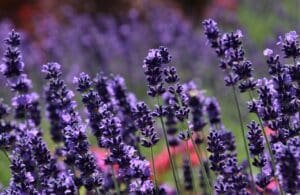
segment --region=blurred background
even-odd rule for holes
[[[71,84],[73,77],[84,71],[94,75],[98,72],[103,72],[107,74],[119,74],[125,78],[129,89],[135,93],[139,99],[147,100],[145,82],[142,66],[143,60],[149,49],[163,45],[169,48],[170,52],[173,57],[172,64],[176,66],[183,82],[193,80],[209,95],[215,96],[219,99],[223,113],[223,121],[228,128],[232,129],[239,140],[241,133],[237,125],[237,120],[230,92],[224,91],[223,75],[218,66],[218,62],[212,49],[207,45],[201,27],[201,21],[209,17],[215,19],[225,32],[237,29],[242,29],[244,36],[244,44],[246,55],[253,63],[257,77],[264,75],[267,69],[262,52],[265,47],[275,47],[279,35],[291,30],[299,30],[300,25],[299,0],[283,0],[279,1],[269,0],[254,1],[250,0],[112,0],[40,0],[0,0],[0,41],[4,40],[11,28],[13,28],[22,33],[22,52],[27,71],[34,81],[35,90],[42,94],[44,81],[40,73],[41,66],[49,61],[55,61],[62,64],[66,81]],[[8,162],[0,155],[0,183],[7,185],[9,178],[9,169]],[[9,103],[9,97],[1,74],[0,79],[3,86],[0,90],[0,95]],[[3,56],[4,44],[0,43],[0,55]],[[245,156],[240,152],[239,160]],[[46,130],[48,122],[43,122]],[[244,105],[245,114],[246,116],[246,105]],[[51,149],[51,141],[48,145]],[[248,116],[244,120],[249,120]]]

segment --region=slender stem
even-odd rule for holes
[[[164,121],[162,116],[158,117],[160,118],[161,126],[162,124],[163,133],[167,148],[167,150],[170,162],[172,168],[172,172],[176,188],[178,194],[180,194],[180,190],[176,176],[175,170],[171,154],[170,149],[169,143],[167,137],[167,135],[165,127]],[[158,106],[161,106],[159,101],[159,97],[157,97],[157,102]]]
[[[192,137],[191,131],[188,124],[187,123],[188,133],[190,136],[191,134],[191,140],[193,144],[193,146],[196,152],[200,165],[202,171],[204,175],[204,179],[207,186],[208,186],[209,192],[211,194],[213,194],[213,191],[209,180],[208,175],[205,168],[203,163],[202,162],[200,153],[198,152],[198,148]],[[182,107],[182,102],[179,100],[178,95],[180,94],[176,93],[175,92],[175,96],[177,100],[179,103],[180,107]]]
[[[112,173],[112,177],[114,185],[118,195],[120,195],[120,190],[119,185],[116,178],[114,169],[112,165],[111,164]]]
[[[244,147],[247,157],[247,159],[249,166],[250,173],[252,181],[251,182],[251,187],[255,195],[256,193],[255,185],[255,181],[254,179],[252,167],[251,160],[247,144],[246,139],[245,130],[244,128],[242,119],[241,114],[240,108],[236,92],[235,86],[234,85],[232,86],[234,97],[235,102],[238,113],[239,123],[240,121],[240,127],[242,131],[243,141]]]
[[[155,185],[155,194],[158,194],[159,193],[158,188],[158,184],[156,174],[155,166],[154,161],[153,146],[150,147],[151,152],[151,156],[152,166],[153,173]]]
[[[258,113],[256,113],[256,115],[260,124],[260,126],[261,126],[264,138],[265,139],[268,152],[270,155],[271,161],[271,165],[273,169],[274,173],[274,177],[277,184],[278,183],[279,190],[281,195],[285,194],[284,193],[281,185],[279,182],[278,178],[276,174],[276,167],[275,160],[271,147],[271,145],[266,134],[262,120]],[[253,101],[253,97],[251,93],[251,91],[249,91],[250,100]]]
[[[180,189],[182,189],[182,185],[181,184],[179,175],[179,171],[176,159],[176,147],[175,146],[171,146],[171,154],[173,149],[173,154],[175,154],[175,155],[170,156],[172,157],[172,159],[174,166],[175,170],[176,178],[178,178],[179,182],[178,184]]]
[[[213,191],[209,180],[208,177],[206,170],[204,166],[204,164],[201,159],[200,152],[199,154],[198,148],[196,144],[193,139],[192,137],[191,140],[194,148],[196,152],[197,157],[199,161],[201,170],[203,174],[205,183],[208,188],[210,194],[213,194]]]
[[[203,138],[203,142],[198,148],[200,151],[202,147],[202,151],[204,151],[203,154],[206,160],[207,160],[208,165],[209,167],[209,163],[210,163],[208,159],[210,157],[208,157],[209,155],[207,151],[207,144],[205,138],[204,140]],[[206,172],[208,177],[208,181],[211,183],[212,183],[211,178],[209,172],[209,170],[207,170],[207,172]],[[202,130],[201,132],[201,136],[204,138],[205,136],[204,132]]]

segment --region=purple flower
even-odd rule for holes
[[[193,175],[192,170],[190,165],[190,161],[189,158],[185,157],[183,157],[183,161],[182,165],[184,181],[184,186],[185,190],[189,191],[193,191]]]
[[[216,99],[214,98],[209,98],[208,100],[207,98],[206,107],[206,112],[208,116],[209,122],[210,120],[211,125],[217,125],[221,122],[220,109],[219,105]]]
[[[152,114],[152,113],[148,107],[144,102],[141,102],[136,105],[136,108],[133,109],[133,114],[135,121],[136,125],[140,131],[143,137],[139,138],[141,139],[141,145],[145,147],[151,147],[156,144],[159,140],[158,133],[155,131],[154,126],[154,120]]]
[[[19,48],[21,40],[20,39],[20,35],[13,30],[9,33],[9,37],[5,41],[7,48],[4,55],[3,62],[1,66],[1,71],[7,79],[7,83],[11,90],[16,93],[12,100],[12,104],[14,108],[15,112],[15,117],[18,119],[32,120],[36,125],[40,125],[41,118],[39,108],[38,95],[35,93],[29,93],[29,90],[32,88],[31,81],[24,72],[24,64],[22,61],[22,57]]]
[[[54,132],[52,136],[58,140],[63,140],[64,144],[63,153],[66,163],[71,166],[75,166],[80,173],[80,177],[78,182],[79,186],[83,185],[89,190],[100,187],[102,182],[101,175],[97,168],[96,164],[96,160],[92,154],[89,150],[89,145],[86,133],[86,126],[82,124],[81,119],[79,115],[76,110],[76,103],[73,99],[74,93],[66,87],[63,80],[60,78],[61,74],[60,65],[56,63],[49,63],[44,65],[42,71],[46,74],[46,78],[48,81],[48,87],[46,91],[48,95],[48,110],[55,114],[55,117],[49,119],[56,120],[53,127],[59,127],[62,129],[52,129],[55,131],[60,130],[59,133]],[[57,120],[57,116],[59,116],[59,120]]]
[[[238,86],[241,92],[245,92],[249,90],[253,90],[255,87],[255,82],[251,75],[253,70],[251,61],[245,60],[244,54],[245,54],[244,50],[243,50],[241,38],[243,37],[242,32],[239,30],[229,33],[220,34],[216,22],[210,19],[203,21],[203,27],[207,38],[211,45],[211,47],[215,50],[217,54],[220,59],[220,68],[226,72],[226,75],[224,79],[226,86],[234,86],[238,84]]]
[[[113,102],[114,109],[117,113],[118,118],[121,120],[122,129],[121,133],[123,140],[126,144],[132,145],[136,145],[136,141],[135,133],[137,129],[134,122],[133,115],[132,111],[134,106],[136,105],[136,98],[134,94],[129,92],[127,89],[124,79],[120,76],[114,76],[111,80],[111,85],[110,85],[112,92]]]
[[[7,48],[5,52],[3,60],[3,64],[1,64],[0,70],[7,78],[11,78],[20,76],[22,73],[24,69],[24,64],[22,61],[21,53],[20,52],[18,46],[19,48],[20,44],[21,41],[19,33],[18,33],[13,30],[12,30],[9,35],[9,36],[5,41]]]
[[[300,156],[300,139],[299,137],[295,137],[288,140],[286,145],[279,143],[274,144],[275,157],[278,163],[277,164],[277,169],[279,177],[279,180],[284,189],[287,193],[295,194],[300,191],[300,168],[299,164]]]
[[[191,115],[190,128],[192,131],[197,132],[202,131],[203,129],[206,125],[205,116],[206,98],[203,94],[203,92],[198,90],[196,87],[194,82],[190,82],[184,85],[183,84],[184,91],[188,98],[188,99],[187,103],[191,111],[190,110]]]
[[[165,89],[163,85],[163,65],[169,63],[171,58],[168,51],[166,47],[161,47],[158,49],[153,49],[149,50],[147,57],[145,58],[143,67],[145,71],[144,72],[146,76],[148,84],[148,94],[153,97],[160,95],[162,95],[165,91]]]
[[[297,31],[291,31],[287,33],[286,33],[284,37],[279,36],[279,42],[276,44],[281,45],[283,53],[286,55],[283,57],[287,58],[294,57],[292,58],[297,58],[300,54],[300,50],[299,46],[298,35],[296,32]]]
[[[253,165],[261,168],[265,166],[266,164],[266,160],[264,154],[264,142],[263,138],[262,131],[259,126],[255,121],[251,121],[247,126],[249,130],[248,133],[247,137],[249,141],[248,146],[249,144],[249,150],[251,154],[252,155],[254,156],[254,160]]]

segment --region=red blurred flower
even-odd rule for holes
[[[170,170],[170,161],[168,153],[166,146],[158,155],[156,155],[154,160],[155,168],[158,177],[163,174]],[[196,151],[195,150],[191,141],[188,141],[188,146],[187,151],[188,149],[188,155],[190,155],[191,162],[192,166],[196,166],[199,165],[199,162]],[[171,148],[171,155],[175,157],[181,155],[185,154],[186,150],[186,143],[184,142],[183,141],[180,145],[175,148]]]

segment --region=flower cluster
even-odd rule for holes
[[[136,127],[140,128],[143,136],[148,137],[152,135],[151,139],[152,143],[142,139],[143,146],[149,147],[148,144],[155,144],[158,140],[153,128],[148,128],[153,122],[151,116],[148,112],[147,108],[141,108],[138,103],[137,108],[132,108],[135,101],[133,95],[130,94],[125,87],[123,79],[119,76],[109,79],[102,75],[98,74],[93,81],[86,73],[82,73],[73,80],[77,83],[77,90],[82,93],[82,100],[86,107],[89,115],[90,125],[93,130],[93,134],[97,137],[98,145],[107,149],[109,153],[105,160],[106,164],[111,166],[118,165],[119,169],[116,176],[112,176],[116,173],[105,174],[109,177],[115,177],[121,183],[125,184],[130,192],[153,193],[154,186],[151,180],[149,180],[150,172],[149,162],[145,161],[138,153],[136,149],[134,148],[136,139],[135,135]],[[143,125],[139,117],[151,117],[148,120],[148,124]],[[107,186],[106,190],[110,190],[110,188],[117,188],[117,186]]]
[[[219,30],[216,22],[210,19],[207,20],[203,21],[203,25],[206,37],[210,43],[211,47],[215,50],[217,54],[220,59],[220,67],[226,74],[224,79],[226,86],[234,86],[238,84],[238,86],[241,92],[244,92],[249,90],[253,90],[255,87],[255,82],[251,75],[253,70],[251,61],[245,59],[245,52],[242,46],[241,38],[243,37],[242,31],[238,30],[234,32],[221,34]]]
[[[207,96],[204,91],[198,89],[194,81],[181,84],[176,68],[169,65],[171,57],[167,48],[162,46],[156,49],[150,49],[143,63],[148,89],[148,95],[157,101],[154,105],[138,100],[134,94],[128,90],[124,78],[118,75],[106,76],[103,72],[95,75],[81,73],[73,79],[77,91],[81,96],[84,112],[80,111],[74,92],[67,85],[63,78],[61,65],[53,62],[42,65],[42,71],[46,79],[45,93],[45,109],[49,124],[49,131],[54,145],[54,151],[50,151],[43,139],[44,126],[40,125],[42,118],[39,107],[40,101],[38,94],[33,92],[32,82],[25,72],[25,67],[19,47],[21,42],[19,34],[12,30],[5,42],[7,46],[0,69],[6,79],[6,83],[12,93],[11,103],[7,105],[0,99],[0,149],[6,156],[10,163],[11,177],[8,186],[0,191],[0,194],[79,194],[83,188],[89,194],[162,194],[172,192],[161,181],[161,173],[156,173],[160,161],[155,155],[158,145],[163,145],[163,164],[170,163],[177,194],[194,193],[201,191],[204,194],[255,194],[266,193],[271,189],[273,193],[299,194],[300,190],[300,117],[300,64],[297,60],[300,54],[298,35],[293,31],[280,38],[279,44],[286,58],[290,60],[287,64],[269,48],[264,51],[269,69],[270,78],[263,78],[255,80],[252,76],[252,64],[245,57],[241,39],[243,35],[240,30],[230,33],[220,33],[216,22],[206,19],[203,23],[206,37],[220,59],[220,67],[226,72],[225,85],[232,86],[248,163],[239,162],[235,137],[232,131],[226,128],[221,116],[221,108],[216,98]],[[250,99],[248,106],[248,112],[257,114],[258,122],[252,120],[247,126],[249,132],[245,133],[242,115],[244,110],[239,108],[239,100],[235,89],[237,85],[241,92],[248,92]],[[99,148],[91,148],[89,140],[93,137]],[[200,168],[200,177],[195,179],[193,171]],[[259,173],[255,175],[251,166],[258,168]],[[177,154],[183,159],[178,165]],[[159,140],[163,133],[164,143]],[[102,152],[99,158],[98,150]]]
[[[53,138],[61,133],[64,144],[62,154],[65,158],[66,164],[72,167],[77,169],[80,173],[78,178],[74,170],[75,181],[77,186],[81,186],[83,185],[89,190],[95,189],[101,186],[102,180],[101,175],[96,165],[96,161],[94,157],[89,150],[89,145],[86,133],[86,125],[82,123],[81,119],[76,110],[76,102],[72,99],[74,95],[72,91],[68,89],[63,80],[60,78],[61,74],[61,66],[56,63],[49,63],[43,66],[42,70],[45,74],[49,84],[46,90],[47,94],[49,98],[48,109],[53,108],[49,111],[61,117],[53,124],[62,129],[51,129],[61,131],[60,133],[53,132]]]
[[[35,93],[29,93],[29,91],[32,87],[31,80],[29,80],[24,72],[24,64],[22,60],[22,56],[19,49],[20,43],[20,35],[13,30],[9,33],[9,37],[5,41],[7,48],[4,54],[3,63],[0,67],[1,72],[7,79],[7,84],[10,88],[16,95],[12,98],[12,105],[14,108],[15,114],[15,118],[18,119],[32,120],[36,125],[40,125],[41,118],[39,108],[38,95]]]
[[[264,49],[263,54],[268,58],[266,60],[271,78],[262,78],[255,81],[252,77],[252,72],[251,63],[244,58],[244,52],[242,48],[240,39],[242,35],[240,31],[221,35],[216,23],[212,20],[205,20],[203,24],[206,36],[210,43],[212,48],[214,48],[220,60],[220,67],[225,70],[228,75],[225,79],[226,83],[235,85],[240,80],[239,87],[241,92],[256,89],[258,97],[254,99],[252,91],[249,91],[250,100],[248,104],[248,111],[257,115],[260,125],[253,121],[248,124],[248,141],[249,151],[253,159],[253,165],[260,168],[260,173],[257,175],[255,183],[264,191],[274,178],[276,183],[279,181],[278,191],[283,195],[283,191],[294,193],[300,190],[295,188],[299,175],[297,168],[290,156],[297,156],[297,152],[287,151],[291,142],[296,143],[299,136],[299,77],[297,76],[299,72],[299,65],[297,61],[299,54],[299,47],[298,34],[294,31],[286,33],[284,37],[279,37],[278,45],[280,46],[285,58],[291,58],[294,64],[284,63],[279,54],[274,54],[273,49]],[[292,180],[288,180],[289,176],[282,173],[283,167],[289,163],[293,164],[295,176]],[[271,140],[269,143],[269,138],[264,128],[272,129],[270,135]],[[237,106],[239,112],[239,106],[236,95],[234,93]],[[242,121],[240,116],[241,127],[243,127]],[[266,147],[269,153],[264,152]],[[253,181],[253,173],[251,173]]]
[[[207,150],[212,153],[209,158],[210,162],[210,168],[217,174],[217,179],[215,185],[216,192],[221,193],[241,193],[243,194],[247,192],[248,183],[248,179],[241,165],[238,164],[237,159],[237,155],[235,149],[235,139],[232,133],[225,129],[219,118],[220,114],[220,109],[218,103],[215,99],[208,99],[207,112],[211,122],[211,129],[209,134],[207,138],[208,140],[208,146]],[[213,119],[219,119],[217,120],[211,120]]]

